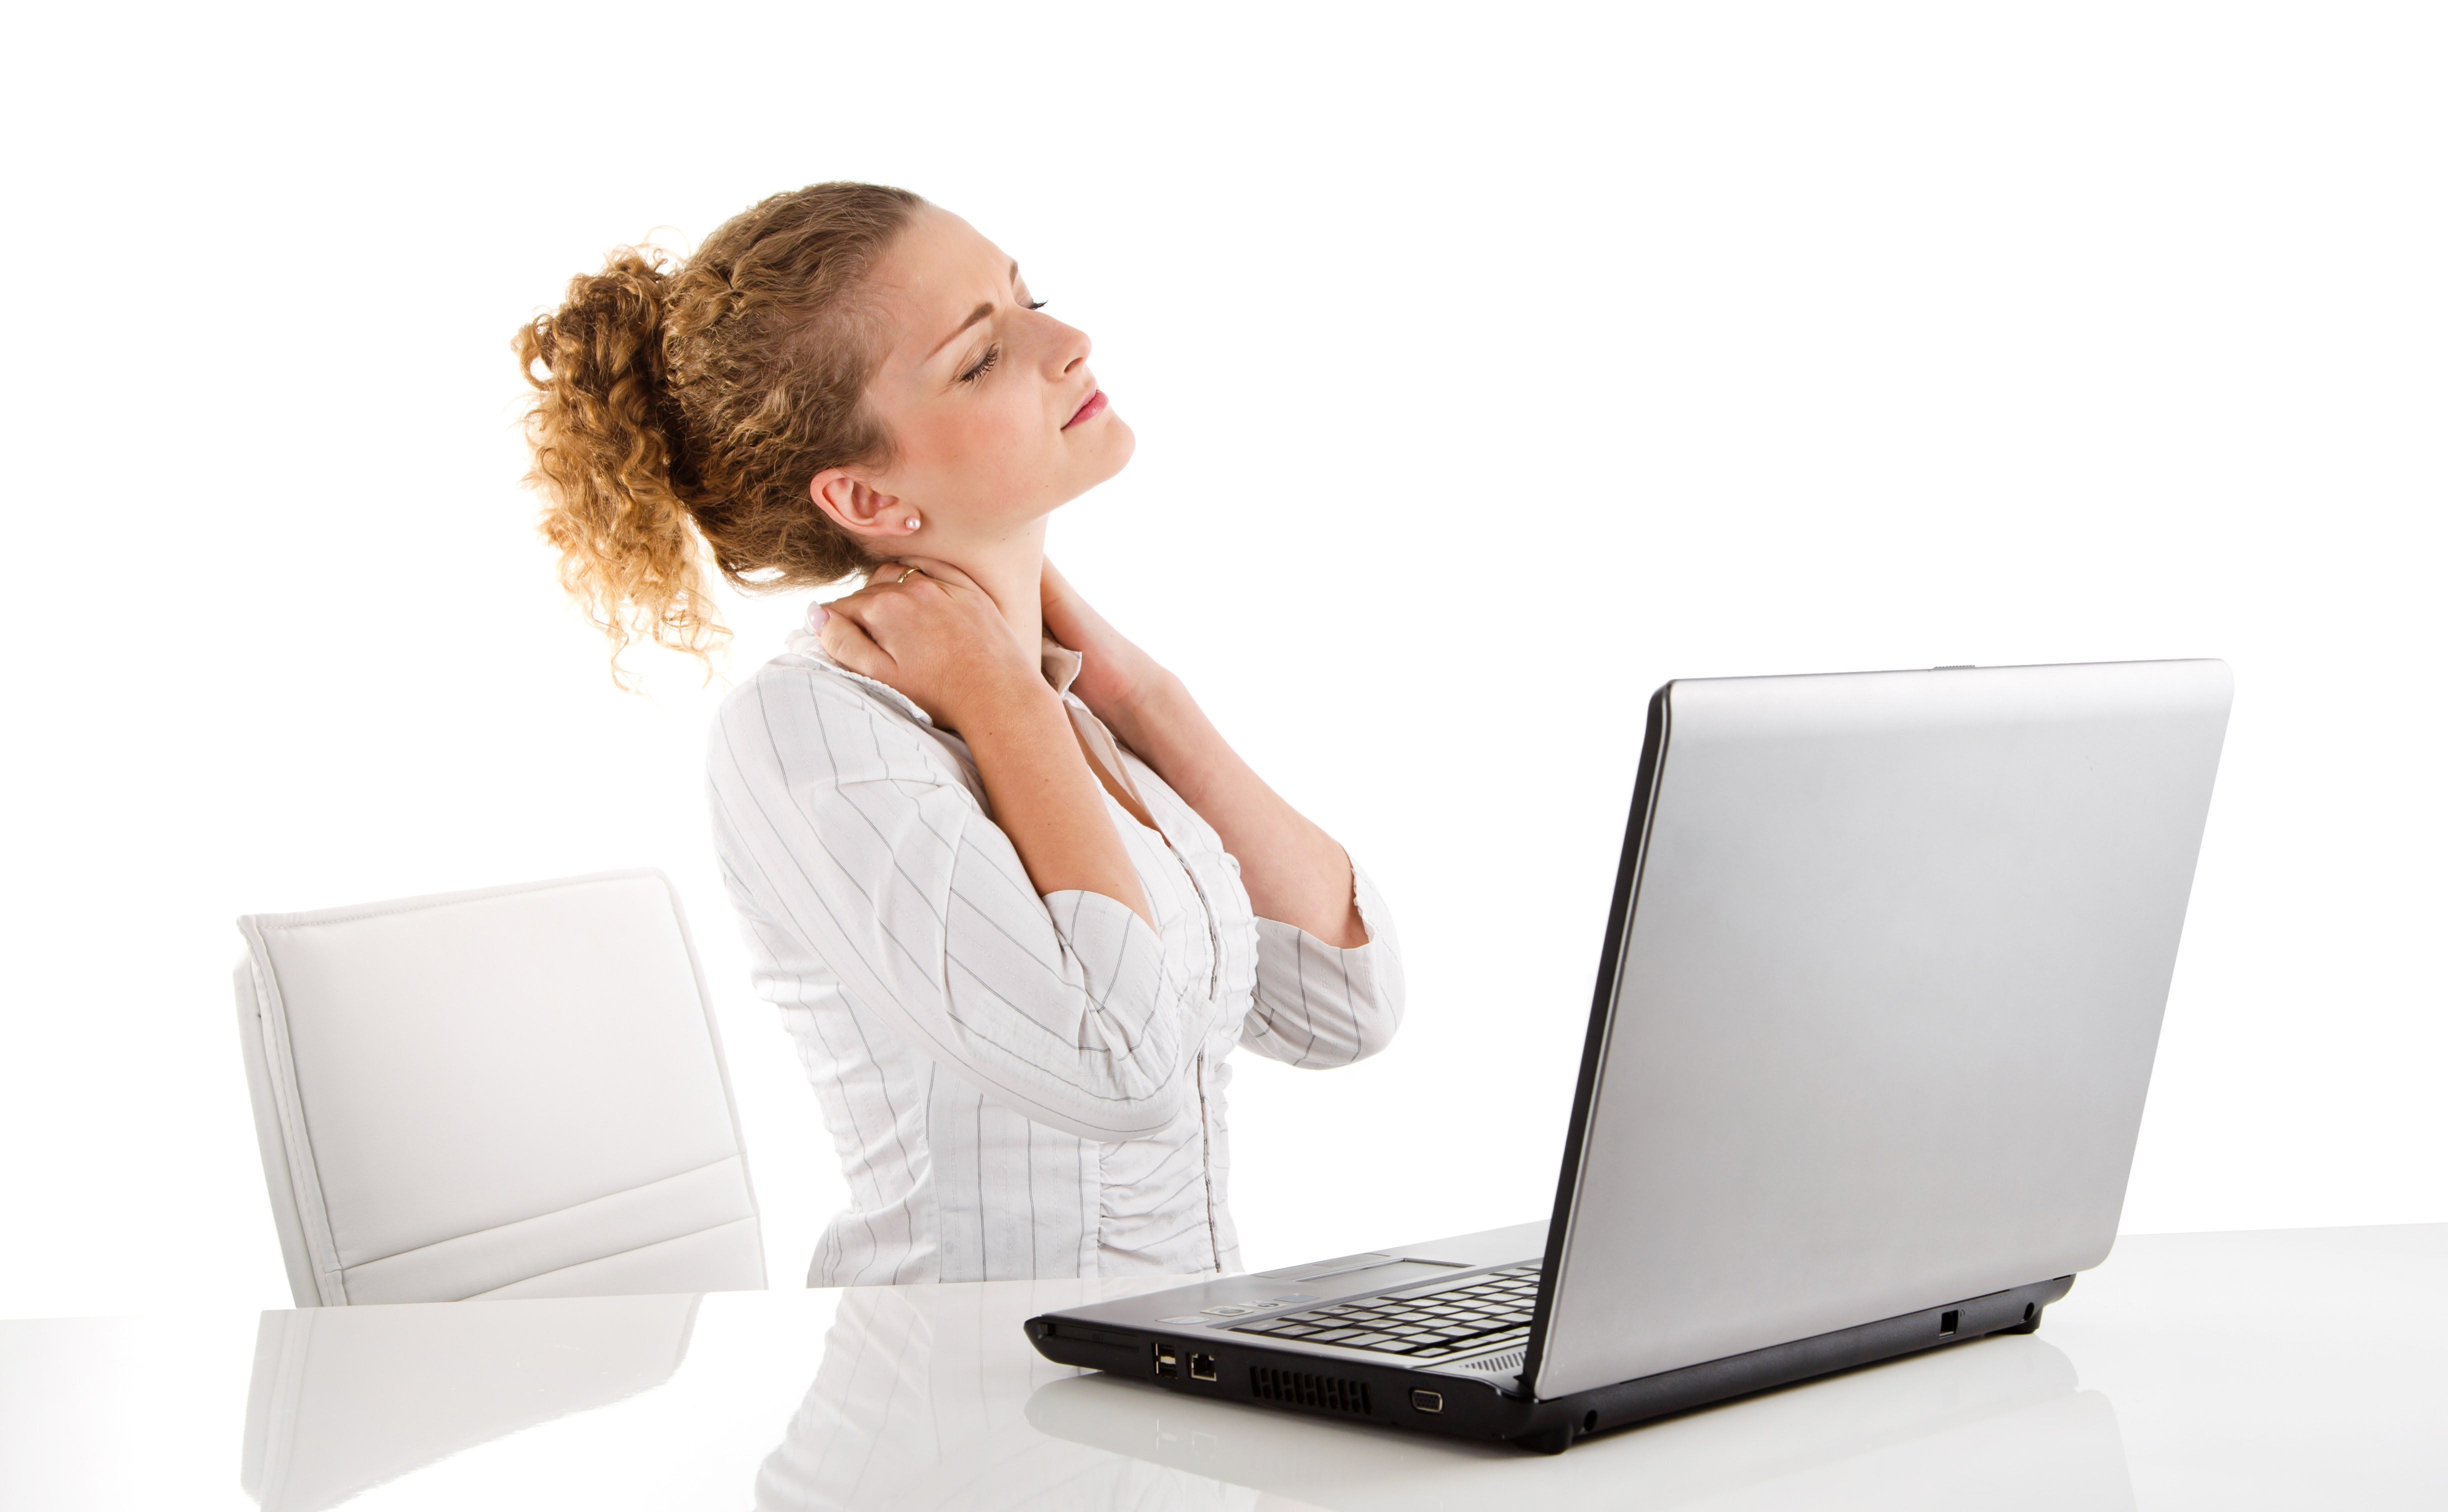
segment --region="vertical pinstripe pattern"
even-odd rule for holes
[[[1399,1024],[1404,995],[1398,946],[1383,899],[1355,865],[1355,896],[1368,942],[1340,950],[1290,925],[1254,918],[1234,860],[1209,825],[1067,692],[1080,657],[1047,640],[1045,669],[1080,729],[1157,823],[1152,833],[1108,794],[1106,803],[1147,896],[1156,928],[1115,900],[1077,890],[1038,896],[1008,838],[987,814],[983,785],[964,742],[886,684],[850,673],[803,633],[724,700],[710,738],[709,779],[717,853],[751,949],[755,990],[783,1009],[850,1184],[851,1206],[829,1224],[809,1270],[812,1286],[1238,1269],[1227,1197],[1226,1059],[1237,1043],[1300,1067],[1343,1065],[1382,1049]]]

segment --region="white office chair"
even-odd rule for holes
[[[758,1215],[710,1002],[674,890],[659,871],[636,871],[239,921],[249,948],[237,972],[238,1011],[269,1192],[297,1306],[760,1289],[766,1284]]]

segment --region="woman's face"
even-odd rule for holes
[[[897,455],[887,469],[821,473],[812,484],[834,514],[889,551],[900,538],[924,550],[1003,538],[1121,470],[1135,448],[1133,432],[1108,407],[1086,362],[1092,346],[1086,335],[1036,309],[1015,262],[961,219],[933,206],[921,206],[871,272],[869,286],[883,317],[889,350],[867,390],[868,401],[893,437]],[[912,514],[923,522],[916,533],[906,526]]]

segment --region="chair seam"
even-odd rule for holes
[[[557,1216],[589,1205],[682,1178],[741,1158],[736,1152],[667,1176],[643,1181],[556,1209],[430,1241],[384,1255],[352,1263],[342,1268],[344,1272],[354,1271],[463,1240]]]
[[[605,1260],[617,1258],[742,1223],[755,1223],[758,1217],[752,1214],[712,1224],[699,1229],[654,1240],[621,1251],[596,1256],[508,1282],[458,1299],[473,1300],[492,1292],[540,1279]]]

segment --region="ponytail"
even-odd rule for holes
[[[538,394],[526,419],[534,464],[526,479],[547,498],[539,531],[560,551],[560,582],[612,641],[614,681],[635,688],[618,658],[632,641],[647,641],[698,657],[712,676],[712,654],[730,635],[714,616],[703,578],[701,546],[671,475],[677,449],[665,413],[662,326],[669,278],[663,254],[651,248],[622,248],[612,253],[602,273],[573,278],[563,308],[522,328],[514,341],[523,371]]]

